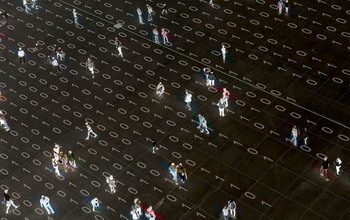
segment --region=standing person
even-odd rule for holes
[[[211,71],[212,70],[208,67],[204,67],[206,68],[203,68],[203,73],[204,71],[206,81],[206,85],[209,86],[209,75]]]
[[[142,16],[142,12],[140,8],[137,8],[137,12],[139,20],[140,25],[141,24],[144,24]]]
[[[340,170],[342,162],[340,159],[341,158],[337,158],[335,162],[334,163],[336,170],[336,175],[339,176],[340,174]]]
[[[140,219],[140,215],[139,217],[137,210],[135,206],[132,206],[131,209],[130,214],[132,215],[132,219],[135,220],[139,220]]]
[[[179,163],[177,167],[177,172],[179,175],[182,183],[186,183],[185,182],[187,179],[187,174],[185,169],[182,164],[183,163]]]
[[[163,38],[163,42],[164,44],[169,43],[168,37],[167,34],[168,33],[163,27],[161,30],[161,34]]]
[[[166,4],[163,4],[162,9],[161,15],[162,14],[167,14],[168,13],[167,9]]]
[[[54,214],[54,212],[50,203],[50,201],[49,197],[42,195],[40,200],[40,204],[42,208],[46,208],[45,209],[50,216],[51,213]]]
[[[57,59],[60,59],[61,61],[65,58],[65,54],[61,47],[58,47],[56,51],[56,55]]]
[[[192,99],[192,94],[190,93],[186,90],[185,93],[186,94],[185,97],[186,106],[187,106],[190,111],[191,109],[191,104],[190,106]]]
[[[233,200],[229,200],[228,203],[229,213],[231,217],[236,218],[236,204]]]
[[[302,136],[304,144],[303,142],[303,144],[306,146],[308,145],[309,132],[308,132],[307,128],[304,128],[303,135]]]
[[[66,172],[67,172],[68,164],[68,159],[67,155],[62,152],[60,152],[60,158],[59,162],[61,162],[65,171]]]
[[[154,27],[153,30],[154,37],[155,43],[159,44],[160,43],[159,38],[159,33],[156,27]]]
[[[208,135],[209,133],[209,131],[207,127],[207,122],[205,118],[205,117],[202,116],[202,128],[200,132],[203,133],[205,131]]]
[[[156,88],[156,93],[157,95],[162,96],[164,93],[165,88],[164,87],[162,83],[163,82],[159,82],[159,83]]]
[[[53,67],[54,70],[56,70],[56,72],[60,73],[61,71],[61,69],[57,60],[55,57],[52,57],[52,59],[51,63]]]
[[[230,92],[225,88],[224,87],[223,92],[222,94],[225,105],[225,108],[229,107],[228,106],[228,102],[230,94]]]
[[[224,206],[224,208],[222,210],[223,215],[224,219],[224,220],[228,220],[229,210],[228,206]]]
[[[115,44],[119,54],[118,53],[118,58],[120,55],[123,59],[122,46],[121,40],[120,42],[116,36],[115,40]]]
[[[4,126],[5,130],[8,131],[10,130],[10,128],[7,123],[4,112],[0,110],[0,125],[3,126]]]
[[[23,48],[19,48],[18,53],[19,63],[26,63],[25,56],[25,52],[21,49]]]
[[[288,15],[289,11],[289,5],[288,0],[285,0],[285,5],[284,3],[285,10],[285,14]]]
[[[327,157],[325,157],[323,162],[322,163],[320,170],[320,174],[321,176],[325,176],[327,181],[329,181],[328,171],[329,165],[329,161]]]
[[[147,7],[148,17],[148,21],[152,21],[153,20],[152,16],[154,13],[153,8],[148,4],[145,6]]]
[[[113,175],[110,175],[110,176],[106,178],[106,181],[110,188],[111,192],[111,193],[115,193],[116,191],[115,189],[116,185],[115,178],[114,180]]]
[[[38,9],[38,7],[36,3],[36,0],[32,0],[32,8],[37,9]]]
[[[60,145],[59,145],[55,143],[53,150],[53,153],[54,159],[58,161],[59,159],[59,153],[61,152],[60,149]]]
[[[152,139],[152,153],[157,153],[155,151],[160,149],[157,147],[157,144],[155,140],[156,139]]]
[[[200,130],[203,125],[203,119],[204,117],[200,114],[198,114],[199,125],[197,126],[198,130],[199,128]]]
[[[78,17],[78,12],[77,14],[75,7],[72,12],[74,19],[74,21],[75,25],[79,24]]]
[[[153,210],[152,206],[149,206],[146,211],[145,216],[150,220],[155,220],[156,215],[154,211]]]
[[[94,139],[95,137],[96,139],[97,135],[95,132],[94,133],[90,125],[86,122],[85,125],[87,129],[88,132],[87,133],[86,141],[87,139],[88,141],[90,134],[92,134]]]
[[[56,174],[59,176],[61,176],[60,172],[59,171],[59,163],[56,159],[55,161],[55,158],[52,158],[52,164]]]
[[[227,50],[225,46],[223,44],[221,50],[222,55],[222,59],[225,64],[226,59],[226,55],[228,51]]]
[[[225,115],[224,111],[225,109],[225,105],[224,100],[222,97],[217,104],[219,111],[219,115],[222,117],[226,116]]]
[[[30,10],[31,12],[31,10],[28,5],[27,2],[27,0],[23,0],[23,6],[25,10],[25,11],[27,14]]]
[[[4,194],[3,194],[6,205],[6,214],[10,213],[9,212],[10,207],[13,206],[14,206],[15,210],[16,209],[20,206],[19,205],[15,205],[13,201],[8,193],[8,189],[6,189],[5,191],[4,189]]]
[[[94,75],[95,65],[91,58],[88,58],[86,62],[86,65],[88,69],[91,73],[92,74],[92,78],[94,78]]]
[[[291,132],[291,139],[286,138],[286,142],[288,140],[292,142],[296,147],[297,143],[297,140],[299,131],[296,125],[294,125]]]
[[[178,173],[177,172],[177,168],[175,164],[176,163],[172,163],[169,167],[169,171],[173,178],[173,182],[174,181],[176,185],[178,185],[177,178]]]
[[[215,76],[214,72],[210,71],[212,72],[209,72],[208,80],[209,82],[209,86],[214,86],[216,77]]]
[[[68,151],[68,156],[67,154],[68,158],[69,164],[73,171],[77,168],[75,159],[73,154],[72,151]]]
[[[278,10],[278,14],[281,15],[282,13],[283,8],[284,6],[284,2],[281,0],[279,0],[278,4],[277,2]]]
[[[99,198],[95,198],[91,200],[91,203],[93,210],[94,213],[96,211],[99,212],[99,208],[100,202],[98,199]]]
[[[140,203],[141,205],[141,201],[137,198],[135,198],[134,201],[134,206],[136,210],[136,212],[140,219],[141,215],[142,217],[142,211]]]

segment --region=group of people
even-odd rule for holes
[[[278,14],[281,15],[283,11],[284,8],[285,10],[285,14],[288,15],[289,11],[289,5],[288,0],[279,0],[277,4],[278,8]]]
[[[131,207],[131,209],[130,213],[132,217],[133,220],[137,220],[141,219],[143,214],[141,202],[138,198],[136,198],[134,199],[134,203]],[[145,217],[149,219],[150,220],[155,220],[156,218],[156,213],[154,211],[152,206],[150,206],[146,209],[145,210]]]
[[[52,164],[56,174],[59,176],[61,176],[59,169],[59,165],[62,165],[65,171],[66,172],[67,172],[69,168],[73,171],[75,171],[77,167],[75,159],[73,154],[72,151],[68,151],[68,153],[66,154],[61,151],[61,146],[57,144],[56,143],[53,149],[53,153]]]
[[[230,217],[236,219],[236,204],[233,200],[229,200],[222,210],[222,213],[225,220],[228,220]]]
[[[328,157],[325,157],[322,162],[320,170],[320,175],[325,177],[327,181],[329,181],[328,168],[330,167],[330,163]],[[336,169],[336,176],[340,176],[340,170],[342,163],[342,162],[340,158],[336,158],[336,159],[333,163]]]
[[[179,165],[175,165],[175,163],[171,163],[171,164],[168,169],[170,173],[175,184],[178,185],[178,176],[183,184],[184,183],[188,178],[186,170],[182,164],[182,163],[177,164]]]
[[[286,137],[285,139],[286,141],[290,141],[295,146],[301,145],[308,146],[309,134],[308,129],[306,127],[301,131],[299,127],[295,125],[294,125],[291,131],[291,133],[290,138]]]

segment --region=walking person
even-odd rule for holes
[[[45,209],[50,216],[51,212],[53,215],[54,213],[52,206],[51,206],[49,197],[42,195],[40,200],[40,204],[42,208],[46,208]]]
[[[157,144],[155,140],[156,139],[152,139],[152,153],[156,153],[156,150],[159,150],[159,147],[158,149]]]
[[[167,37],[168,32],[163,28],[161,30],[161,34],[163,38],[163,43],[165,44],[169,43],[168,36]]]
[[[222,210],[223,215],[224,219],[224,220],[228,220],[229,213],[229,209],[228,206],[224,206],[224,207]]]
[[[5,191],[4,189],[4,194],[3,194],[6,206],[6,214],[10,213],[9,212],[10,207],[13,206],[16,210],[19,206],[20,205],[15,205],[13,201],[8,193],[8,189],[6,189]]]
[[[225,105],[224,100],[222,97],[217,104],[219,111],[219,115],[222,117],[226,116],[225,115],[224,111],[225,109]]]
[[[65,54],[61,47],[58,47],[56,51],[56,58],[61,60],[61,61],[65,59]]]
[[[18,54],[19,63],[26,63],[25,54],[25,53],[22,48],[19,48],[17,55]]]
[[[54,70],[56,70],[57,73],[60,73],[61,71],[61,69],[57,60],[55,57],[52,57],[52,59],[51,63]]]
[[[93,210],[94,213],[96,211],[99,212],[99,208],[100,202],[98,199],[99,198],[95,198],[91,200],[91,203]]]
[[[214,86],[216,77],[213,71],[210,71],[209,74],[208,78],[209,86],[212,86],[210,87]]]
[[[221,50],[222,55],[222,59],[225,64],[226,58],[227,52],[228,52],[225,46],[223,44]]]
[[[179,163],[177,166],[177,173],[178,173],[182,183],[186,183],[185,182],[187,179],[187,173],[185,169],[182,164],[183,163]]]
[[[329,181],[328,171],[329,165],[329,161],[327,157],[325,157],[323,162],[322,162],[320,170],[320,174],[321,176],[325,176],[327,181]]]
[[[288,15],[289,13],[289,5],[288,0],[285,0],[284,6],[285,8],[285,15]]]
[[[175,182],[176,186],[177,184],[178,186],[177,175],[178,177],[177,168],[175,164],[176,163],[170,163],[172,164],[168,167],[170,168],[168,169],[172,177],[174,182]]]
[[[230,94],[230,92],[225,88],[224,87],[223,92],[222,94],[225,106],[226,109],[228,106],[228,102]]]
[[[52,158],[52,164],[55,171],[56,175],[61,176],[59,169],[59,164],[58,160],[55,160],[55,158]]]
[[[86,122],[85,125],[87,129],[88,132],[87,133],[86,141],[87,139],[88,141],[90,134],[92,134],[94,139],[95,137],[96,139],[97,135],[95,132],[94,133],[90,125]]]
[[[284,9],[284,4],[283,0],[279,0],[278,4],[277,2],[278,10],[278,14],[281,15],[282,13],[283,7]]]
[[[156,94],[160,96],[161,97],[164,93],[165,89],[163,84],[161,83],[163,82],[159,82],[159,83],[156,88]]]
[[[73,155],[72,151],[68,151],[68,155],[67,155],[69,163],[70,166],[73,171],[77,168],[76,162],[74,157],[74,153]]]
[[[135,206],[132,206],[131,209],[130,214],[132,215],[132,219],[135,220],[139,220],[140,219],[140,215],[139,215]]]
[[[208,67],[204,67],[206,68],[203,68],[203,70],[205,77],[206,81],[206,85],[209,86],[209,75],[211,71],[212,70]]]
[[[228,205],[227,205],[229,209],[229,213],[231,217],[236,218],[236,204],[233,200],[229,200],[228,203]]]
[[[299,132],[299,131],[296,125],[294,125],[291,132],[291,137],[290,139],[286,138],[286,142],[288,140],[294,144],[296,147],[297,145],[297,140]]]
[[[139,20],[140,25],[141,24],[144,24],[142,16],[142,12],[140,8],[137,8],[137,12]]]
[[[89,57],[86,62],[86,65],[88,69],[91,73],[92,74],[92,78],[94,78],[95,66],[95,65],[91,58]]]
[[[134,206],[136,210],[137,215],[140,217],[142,216],[142,214],[141,201],[137,198],[135,198],[134,201]]]
[[[115,44],[118,51],[118,56],[117,54],[118,58],[120,55],[122,59],[123,57],[122,49],[122,45],[121,40],[120,42],[116,36],[115,40]]]
[[[7,123],[4,112],[0,110],[0,126],[3,126],[6,131],[9,131],[10,129],[10,128]]]
[[[192,109],[190,103],[191,105],[192,98],[192,94],[186,90],[185,93],[186,94],[185,97],[186,106],[187,106],[190,111]]]
[[[159,33],[156,27],[154,27],[153,30],[154,39],[155,43],[160,44],[159,37]]]
[[[54,159],[58,161],[59,159],[59,155],[61,151],[60,150],[61,147],[59,147],[61,146],[55,143],[53,150],[53,153]]]
[[[343,162],[339,159],[341,158],[337,158],[335,162],[334,160],[334,164],[336,169],[336,175],[339,176],[340,174],[340,170],[342,163]]]
[[[116,191],[115,189],[116,185],[115,178],[114,180],[113,175],[110,175],[110,176],[106,178],[106,181],[110,188],[111,192],[111,193],[115,193]]]
[[[154,13],[153,8],[148,4],[145,6],[147,7],[148,17],[148,21],[152,21],[153,20],[152,16]]]
[[[304,128],[303,135],[302,134],[303,141],[303,143],[306,147],[308,145],[309,133],[307,128]]]
[[[31,0],[32,4],[32,8],[37,9],[38,9],[38,7],[36,3],[36,0]]]
[[[31,10],[28,5],[27,2],[27,0],[23,0],[23,6],[25,10],[25,11],[27,14],[30,10],[31,12]]]
[[[79,24],[78,17],[78,12],[77,14],[75,7],[72,12],[74,19],[74,21],[75,25]]]
[[[205,118],[205,117],[202,116],[202,128],[200,132],[203,133],[205,131],[208,135],[209,133],[209,131],[207,127],[207,122]]]

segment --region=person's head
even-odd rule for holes
[[[159,82],[159,85],[162,85],[162,82]]]
[[[4,190],[4,193],[7,194],[8,194],[8,189]]]
[[[324,157],[324,161],[327,161],[328,158],[326,157]]]
[[[226,91],[226,88],[223,88],[223,91]]]
[[[21,46],[19,49],[20,50],[22,50]]]
[[[68,151],[68,154],[72,154],[72,151]]]
[[[42,194],[41,199],[45,199],[45,196],[43,195]]]
[[[147,209],[152,210],[153,210],[152,206],[148,206],[150,207]]]
[[[77,10],[74,8],[73,11],[74,12]]]
[[[110,175],[109,179],[110,177],[111,181],[113,179],[113,175]]]
[[[85,125],[88,126],[88,122],[85,122]]]

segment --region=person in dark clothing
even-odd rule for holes
[[[325,176],[327,181],[329,181],[328,172],[329,164],[330,164],[328,159],[329,158],[325,157],[323,162],[322,163],[320,170],[320,174],[321,176]]]
[[[156,139],[152,139],[152,153],[156,153],[156,150],[159,150],[159,147],[158,149],[157,144],[155,140]]]

